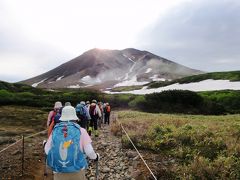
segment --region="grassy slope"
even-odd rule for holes
[[[10,83],[2,81],[0,81],[0,90],[6,90],[10,92],[31,92],[37,94],[41,94],[45,92],[42,89],[36,88],[31,87],[31,86],[19,83]]]
[[[123,111],[118,113],[118,117],[136,145],[141,149],[147,149],[166,157],[171,157],[175,159],[176,163],[166,171],[172,172],[176,178],[185,179],[196,179],[201,178],[213,179],[240,178],[240,172],[236,169],[240,168],[240,147],[239,143],[240,137],[240,115],[211,116],[193,115],[154,114],[137,112],[135,111]],[[125,145],[128,145],[128,141],[125,138]]]
[[[20,106],[0,106],[0,121],[1,125],[0,130],[0,135],[3,139],[4,136],[6,140],[10,137],[20,136],[23,134],[29,134],[33,133],[38,132],[45,129],[46,128],[47,112],[37,108],[26,107]]]

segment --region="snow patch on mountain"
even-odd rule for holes
[[[114,87],[127,86],[142,85],[149,83],[150,82],[139,82],[137,81],[137,77],[135,76],[134,75],[131,79],[123,81],[115,85],[114,86]]]
[[[93,84],[98,84],[102,82],[100,78],[96,77],[98,78],[92,78],[91,76],[87,75],[88,76],[83,76],[85,77],[81,78],[80,82],[83,82],[84,84],[95,85]]]
[[[57,78],[56,81],[62,80],[61,79],[65,76],[61,76]]]
[[[126,73],[124,79],[125,80],[129,80],[129,74],[132,73],[134,68],[136,64],[136,62],[134,62],[131,58],[127,58],[132,62],[133,62],[133,64],[130,69],[129,72]]]
[[[32,84],[32,87],[37,87],[39,84],[44,82],[47,78],[44,79],[36,83]]]
[[[84,88],[92,86],[92,85],[81,86],[78,84],[74,85],[70,85],[66,87],[69,88]]]
[[[164,78],[158,78],[158,75],[156,74],[151,77],[148,77],[154,81],[166,81],[166,79]]]
[[[124,54],[122,55],[125,57],[130,61],[134,63],[135,63],[135,61],[126,55]]]
[[[152,71],[152,68],[148,68],[145,73],[148,73]]]
[[[228,80],[218,80],[208,79],[199,82],[195,82],[191,83],[183,84],[176,83],[168,86],[156,88],[154,89],[146,89],[146,86],[139,90],[128,91],[120,92],[115,92],[105,91],[106,93],[115,94],[123,94],[127,93],[132,94],[148,94],[165,91],[166,90],[184,90],[197,91],[195,92],[201,91],[205,91],[224,90],[228,89],[233,90],[240,90],[240,81],[236,82],[231,82]]]

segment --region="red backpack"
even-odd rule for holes
[[[109,105],[107,106],[106,107],[106,112],[110,113],[111,111],[111,109]]]
[[[93,116],[97,115],[96,112],[95,108],[96,110],[96,105],[90,105],[89,112],[90,116]]]

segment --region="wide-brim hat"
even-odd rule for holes
[[[60,101],[56,101],[58,102],[55,102],[54,109],[58,109],[62,107],[62,103]]]
[[[78,119],[78,118],[76,114],[75,108],[71,106],[65,106],[62,110],[62,112],[61,116],[59,120],[62,121],[79,120]]]

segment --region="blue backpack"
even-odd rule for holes
[[[83,104],[78,104],[76,107],[76,113],[78,117],[82,119],[82,118],[86,118],[87,116],[87,114],[85,108]]]
[[[78,124],[71,122],[61,122],[54,126],[52,137],[52,146],[47,156],[47,164],[51,167],[53,171],[58,172],[65,173],[76,172],[82,169],[86,169],[88,165],[85,157],[83,153],[80,149],[79,145],[81,133],[80,131],[80,127]]]

